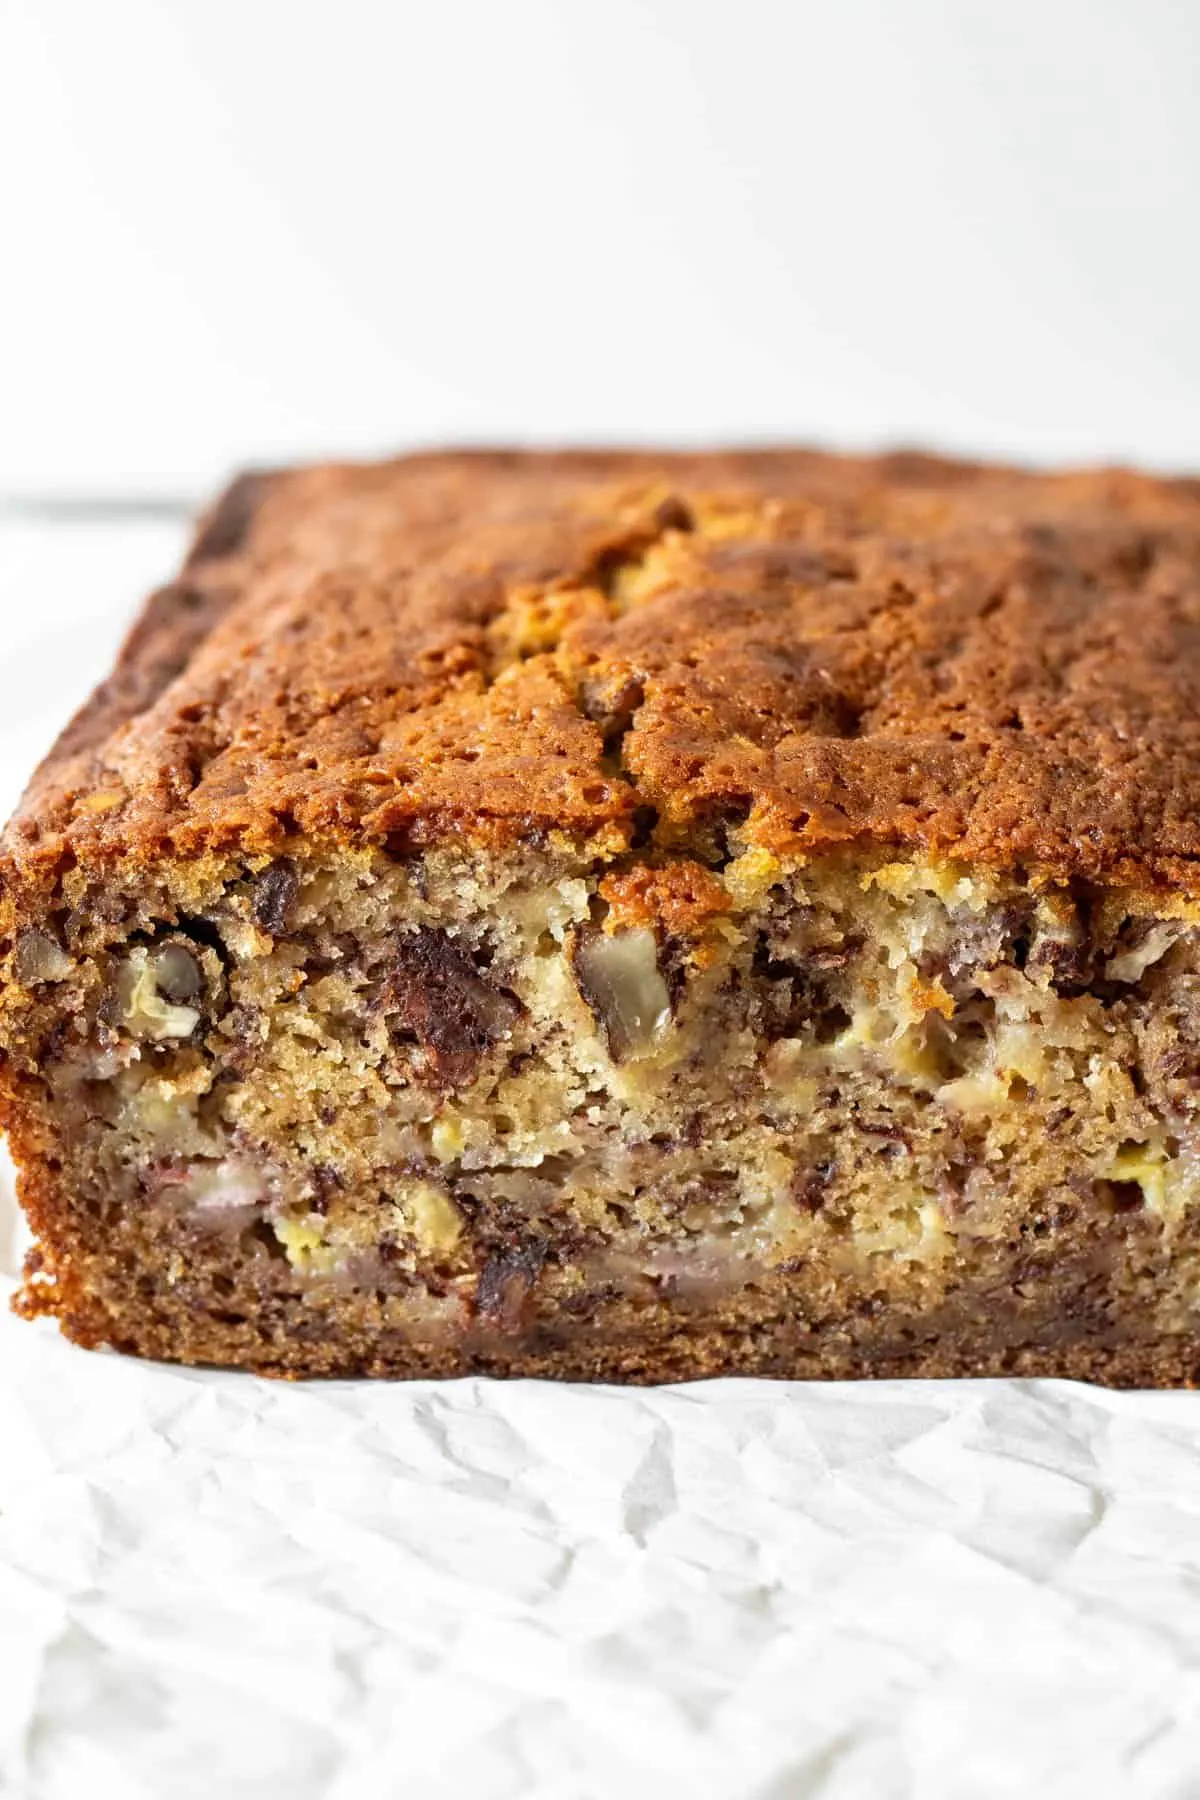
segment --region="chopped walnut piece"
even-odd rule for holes
[[[1140,940],[1131,947],[1122,949],[1108,960],[1104,973],[1111,980],[1132,984],[1138,982],[1148,968],[1163,958],[1183,934],[1186,928],[1181,922],[1165,921],[1150,925]]]
[[[574,942],[573,965],[579,990],[600,1025],[613,1060],[619,1063],[651,1054],[672,1018],[671,996],[659,967],[657,943],[653,931],[641,927],[608,935],[598,931],[580,932]]]
[[[26,986],[57,982],[67,979],[75,965],[51,933],[32,928],[21,933],[17,941],[15,956],[15,972],[18,980]]]
[[[121,1023],[133,1036],[157,1041],[182,1040],[191,1036],[200,1022],[200,1012],[193,1006],[173,1003],[162,989],[159,962],[162,952],[153,955],[141,946],[134,948],[118,971],[116,989]],[[177,978],[180,971],[178,965],[173,972]]]
[[[154,977],[160,994],[170,1003],[181,1006],[196,1001],[203,992],[204,982],[203,971],[197,957],[182,944],[172,942],[165,945],[155,953],[153,960]]]

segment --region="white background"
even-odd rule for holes
[[[1200,464],[1200,5],[1188,0],[475,0],[0,0],[0,489],[205,490],[241,462],[447,439],[792,436],[856,443],[903,439],[1029,456]]]

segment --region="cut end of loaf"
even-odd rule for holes
[[[14,931],[5,1016],[9,1128],[26,1161],[25,1198],[38,1235],[24,1306],[56,1313],[72,1335],[149,1355],[293,1374],[520,1372],[637,1379],[706,1372],[857,1374],[1055,1368],[1143,1379],[1162,1357],[1187,1360],[1198,1271],[1186,1241],[1200,1072],[1200,925],[1195,910],[1148,893],[1108,892],[874,851],[788,863],[759,847],[735,847],[719,866],[672,858],[604,873],[560,859],[438,852],[400,864],[374,851],[161,868],[156,883],[67,884],[59,909]]]

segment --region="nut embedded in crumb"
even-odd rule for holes
[[[15,956],[15,971],[18,981],[25,986],[59,982],[68,978],[74,968],[71,959],[52,935],[39,929],[30,929],[21,933],[17,940]]]
[[[202,995],[204,984],[203,971],[196,956],[181,944],[173,942],[165,945],[154,954],[153,961],[154,976],[159,992],[170,1003],[181,1006],[194,1002]]]
[[[651,929],[640,927],[607,935],[598,931],[582,932],[576,936],[573,959],[575,975],[581,994],[603,1030],[613,1062],[620,1063],[650,1054],[672,1020],[671,996],[658,965],[657,942]]]
[[[173,944],[154,954],[141,947],[133,949],[117,974],[117,990],[121,1022],[134,1036],[159,1041],[181,1041],[191,1036],[200,1022],[200,1011],[193,1006],[172,1002],[169,991],[170,986],[178,987],[183,977],[182,958],[190,954]],[[167,957],[167,953],[177,951],[180,958]]]
[[[1106,964],[1105,973],[1108,979],[1129,984],[1138,982],[1149,967],[1161,960],[1184,933],[1185,928],[1179,921],[1165,921],[1151,926],[1140,943],[1113,956]]]

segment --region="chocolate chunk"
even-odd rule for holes
[[[609,1281],[598,1284],[564,1296],[559,1303],[560,1310],[571,1317],[581,1319],[588,1318],[615,1302],[619,1302],[624,1294],[619,1283]]]
[[[476,1295],[476,1308],[479,1316],[503,1331],[514,1332],[519,1329],[528,1300],[545,1259],[546,1247],[541,1240],[529,1239],[518,1247],[503,1249],[491,1255],[481,1268]]]
[[[422,928],[397,939],[394,964],[376,1003],[387,1017],[393,1034],[410,1033],[424,1054],[429,1073],[439,1085],[455,1089],[470,1082],[491,1045],[510,1036],[522,1010],[518,1001],[479,972],[466,950],[439,929]]]
[[[1029,908],[1010,904],[989,907],[979,914],[960,913],[956,919],[952,936],[942,958],[924,958],[921,964],[922,973],[928,977],[947,975],[954,977],[972,975],[978,970],[992,967],[1009,956],[1020,966],[1025,935],[1029,929]]]
[[[261,929],[275,937],[283,935],[287,930],[291,913],[299,888],[299,876],[294,866],[289,861],[279,861],[272,864],[259,875],[252,890],[251,903],[254,919]]]
[[[850,1024],[850,1016],[831,992],[830,977],[835,976],[839,965],[827,963],[825,951],[795,959],[774,956],[766,934],[760,932],[752,966],[758,985],[761,1030],[769,1043],[786,1038],[807,1037],[820,1044],[831,1042]]]
[[[328,1163],[321,1163],[313,1166],[310,1177],[313,1191],[309,1199],[310,1210],[321,1215],[326,1215],[331,1201],[345,1190],[345,1180],[337,1167]]]
[[[836,1171],[836,1164],[830,1160],[809,1167],[797,1169],[791,1184],[791,1196],[794,1202],[802,1211],[812,1214],[819,1212],[825,1204],[827,1192]]]
[[[912,1142],[909,1133],[893,1120],[874,1117],[858,1121],[863,1132],[870,1137],[880,1139],[890,1145],[897,1145],[911,1152]]]
[[[1093,982],[1095,951],[1091,943],[1075,934],[1068,936],[1043,931],[1036,935],[1028,954],[1026,969],[1033,977],[1044,970],[1048,975],[1051,987],[1063,998],[1074,998],[1088,991]]]

